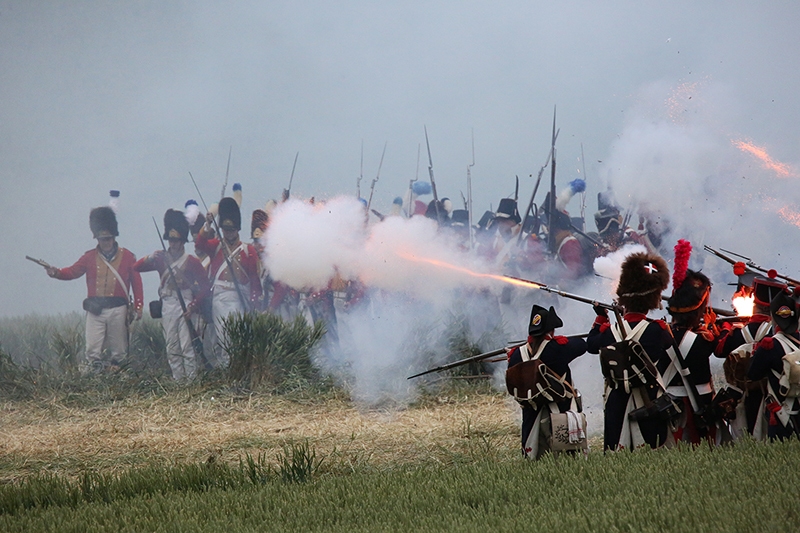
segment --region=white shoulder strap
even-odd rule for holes
[[[129,288],[124,282],[121,276],[117,270],[112,266],[110,262],[106,260],[102,253],[98,252],[98,255],[111,271],[116,278],[126,295],[129,293]],[[119,248],[118,253],[122,253],[123,248]]]
[[[538,359],[543,351],[545,346],[549,343],[549,339],[543,341],[540,345],[535,354],[531,358],[528,348],[527,344],[520,346],[520,354],[524,363],[526,361]]]
[[[771,322],[763,322],[759,327],[756,334],[755,338],[747,342],[757,342],[763,339],[768,333],[771,326]]]
[[[624,336],[624,340],[633,340],[638,341],[646,328],[650,323],[646,320],[640,321],[635,327],[631,329],[629,323],[623,319],[623,323],[624,323],[628,332],[626,336]],[[617,323],[611,328],[616,341],[619,342],[623,340],[623,336]]]
[[[170,266],[173,271],[179,270],[185,263],[188,258],[188,255],[185,251],[184,254],[172,263],[171,262]],[[165,286],[164,285],[169,276],[170,268],[166,268],[161,275],[161,286]]]

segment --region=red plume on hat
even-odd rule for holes
[[[674,249],[675,255],[673,275],[673,293],[680,288],[684,280],[685,280],[692,249],[691,242],[682,239],[679,240]]]

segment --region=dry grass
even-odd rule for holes
[[[359,409],[349,401],[335,398],[324,401],[298,402],[275,396],[212,396],[207,391],[193,396],[188,390],[158,397],[134,398],[100,407],[76,408],[57,402],[10,402],[0,405],[0,482],[7,482],[42,471],[74,476],[87,469],[103,472],[116,472],[144,464],[206,461],[211,459],[235,463],[246,454],[266,453],[269,460],[274,462],[284,445],[307,439],[327,461],[327,468],[340,471],[408,465],[458,462],[479,455],[516,455],[518,447],[519,408],[503,394],[469,392],[431,397],[410,408],[386,410]]]

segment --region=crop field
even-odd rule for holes
[[[593,439],[588,457],[547,457],[537,462],[524,461],[519,452],[519,407],[485,380],[443,380],[425,387],[412,403],[365,406],[351,400],[345,389],[322,380],[317,386],[291,371],[291,388],[282,383],[269,389],[246,387],[224,375],[209,374],[191,385],[177,385],[164,376],[164,366],[153,363],[98,377],[81,377],[72,370],[69,344],[43,340],[68,338],[63,329],[76,327],[72,319],[49,327],[34,349],[52,351],[35,367],[26,364],[37,358],[0,355],[0,531],[376,531],[573,530],[578,531],[685,530],[786,531],[799,522],[796,506],[800,491],[792,473],[800,471],[800,442],[768,443],[743,442],[731,447],[712,449],[708,446],[604,455],[599,437]],[[144,323],[137,346],[143,359],[158,359],[157,330]],[[299,341],[316,338],[315,329],[269,323],[262,327],[290,328]],[[252,360],[271,368],[277,356],[253,354]],[[241,374],[253,380],[255,369],[240,366]],[[18,346],[32,346],[28,336],[18,334]],[[0,322],[0,338],[10,335]],[[14,322],[12,332],[25,330]]]

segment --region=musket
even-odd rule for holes
[[[371,184],[370,195],[367,205],[367,210],[371,209],[370,208],[373,197],[375,185],[379,179],[380,174],[383,162],[388,141],[386,141],[384,147],[381,157],[376,177],[372,180]]]
[[[584,229],[585,227],[585,205],[586,193],[585,188],[581,195],[581,219],[584,220]],[[583,145],[581,142],[581,157],[583,169],[584,181],[586,182],[588,179],[586,172],[585,163],[585,159],[584,154]]]
[[[45,268],[46,269],[51,268],[50,264],[40,259],[36,259],[30,256],[26,255],[25,257],[26,259],[35,263]]]
[[[250,308],[248,301],[244,296],[240,285],[235,274],[229,254],[228,246],[220,229],[215,217],[212,217],[212,221],[216,232],[219,237],[220,245],[221,243],[220,249],[222,252],[233,283],[244,312],[249,312]],[[208,208],[199,189],[190,171],[189,173],[190,177],[196,189],[207,214],[208,212]]]
[[[222,187],[220,199],[221,198],[225,197],[225,191],[227,186],[229,174],[230,162],[231,160],[232,144],[229,148],[229,154],[227,162],[225,179],[224,183]]]
[[[618,324],[624,336],[625,334],[625,326],[622,318],[623,308],[616,304],[610,304],[589,298],[559,290],[541,283],[517,277],[504,275],[504,277],[524,282],[532,285],[536,288],[562,297],[588,304],[594,307],[600,307],[614,312]]]
[[[545,163],[539,170],[537,180],[529,203],[523,219],[522,228],[525,228],[528,219],[534,206],[534,202],[541,180],[544,171],[550,163],[553,153],[555,142],[560,131],[560,129],[554,132],[552,140],[552,145]],[[522,241],[523,233],[521,230],[517,239],[518,246]]]
[[[472,141],[472,163],[467,166],[467,203],[466,208],[468,212],[468,220],[470,243],[470,250],[474,249],[473,209],[472,202],[471,170],[471,169],[475,164],[474,137],[474,130],[473,128],[471,137]]]
[[[420,154],[421,148],[421,143],[418,143],[418,149],[416,169],[416,174],[414,179],[410,180],[409,184],[408,197],[408,206],[406,206],[406,217],[410,218],[413,212],[412,207],[413,183],[418,181],[419,169]]]
[[[175,286],[178,299],[183,312],[183,316],[189,331],[192,343],[196,356],[203,358],[203,343],[192,322],[188,315],[188,309],[182,294],[182,291],[179,285],[167,253],[167,249],[155,218],[153,216],[153,221],[157,231],[165,256],[165,261],[172,281]]]
[[[360,174],[358,179],[357,180],[357,198],[361,199],[360,188],[360,184],[363,179],[363,140],[362,138],[361,149],[361,155]]]
[[[293,166],[290,177],[290,181],[287,189],[284,189],[283,194],[283,200],[284,202],[288,200],[290,196],[290,193],[296,166],[297,161],[299,156],[299,151],[298,151],[294,160]]]
[[[770,270],[755,264],[753,260],[748,257],[742,255],[731,251],[720,248],[721,251],[734,255],[745,260],[744,262],[746,266],[750,268],[763,273],[769,275]],[[800,286],[800,282],[782,274],[775,272],[776,277],[782,279],[795,286]]]
[[[438,196],[435,183],[434,176],[432,159],[427,130],[426,126],[424,126],[426,141],[427,150],[429,159],[429,173],[434,201],[435,211],[436,209],[437,224],[440,220],[439,205]]]
[[[550,199],[548,209],[548,249],[552,255],[556,255],[555,233],[553,230],[553,220],[555,215],[556,193],[555,183],[556,169],[555,129],[556,121],[556,106],[554,106],[553,134],[552,151],[551,174]]]
[[[428,374],[446,370],[467,364],[487,359],[498,355],[505,354],[507,349],[510,350],[525,345],[528,341],[520,341],[511,343],[506,347],[466,358],[431,369],[425,371],[408,377],[407,379],[411,379]],[[583,338],[587,336],[586,334],[568,336],[567,338]],[[504,359],[498,359],[499,361]]]

